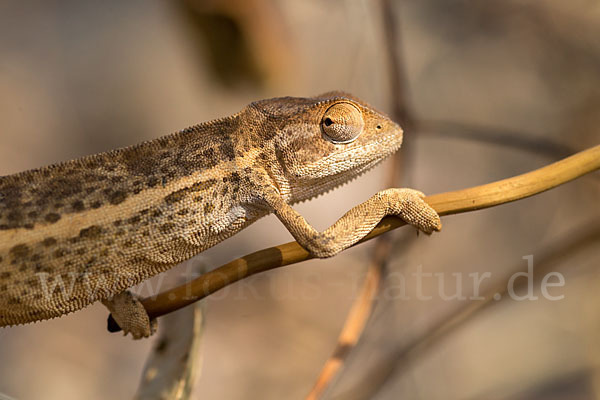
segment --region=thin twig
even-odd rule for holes
[[[376,299],[384,279],[385,273],[391,254],[391,250],[394,246],[389,236],[380,236],[376,240],[369,265],[357,296],[351,306],[337,341],[336,347],[331,356],[327,359],[306,399],[314,400],[321,399],[339,376],[345,362],[362,336],[375,307]],[[395,14],[393,6],[389,0],[380,0],[380,12],[386,49],[385,53],[388,65],[389,87],[392,102],[391,117],[401,125],[405,131],[410,132],[413,143],[418,132],[410,105],[403,59],[399,46],[401,42],[401,37],[399,23],[399,16]],[[396,153],[389,167],[387,182],[388,188],[397,186],[399,179],[412,153],[412,146],[405,146],[402,153]]]
[[[600,144],[567,158],[525,174],[488,184],[456,191],[427,196],[424,200],[443,216],[487,208],[525,198],[545,191],[575,179],[600,168]],[[258,251],[232,261],[188,283],[143,300],[143,304],[152,318],[166,314],[199,300],[233,283],[258,273],[314,258],[295,241]],[[405,224],[400,218],[390,216],[384,218],[360,243],[370,240],[382,234]]]

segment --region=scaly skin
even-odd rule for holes
[[[198,125],[168,136],[134,146],[0,178],[0,327],[56,317],[80,309],[97,300],[107,302],[112,296],[197,254],[229,237],[268,213],[274,212],[301,245],[318,257],[329,257],[358,241],[385,215],[396,214],[427,233],[441,228],[437,214],[420,199],[421,193],[407,189],[387,189],[351,210],[323,234],[315,230],[289,205],[319,195],[354,178],[397,150],[402,142],[402,128],[365,103],[347,94],[335,92],[312,98],[276,98],[253,103],[236,115]]]

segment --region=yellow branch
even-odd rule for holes
[[[596,146],[534,171],[488,184],[465,189],[428,196],[424,199],[441,215],[449,215],[486,208],[525,198],[548,190],[596,170],[600,169],[600,145]],[[143,304],[152,318],[160,316],[176,310],[201,299],[235,282],[258,273],[314,258],[296,242],[288,243],[258,251],[232,261],[183,285],[143,300]],[[385,217],[359,244],[394,229],[405,225],[403,221],[395,217]]]

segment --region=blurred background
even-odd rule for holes
[[[399,183],[432,194],[486,183],[532,170],[600,142],[600,3],[594,0],[487,1],[447,0],[253,0],[1,1],[0,11],[0,176],[140,142],[207,120],[233,114],[253,100],[284,95],[310,96],[336,89],[348,91],[401,120],[406,129]],[[598,172],[538,196],[483,211],[443,218],[444,231],[427,238],[406,227],[389,234],[389,261],[380,271],[376,293],[363,309],[370,317],[355,346],[346,346],[338,373],[326,383],[322,399],[600,399],[600,269],[600,180]],[[376,246],[372,241],[327,260],[314,260],[255,276],[206,299],[201,354],[202,363],[191,399],[294,399],[307,397],[334,348],[353,303],[359,299]],[[98,305],[56,320],[0,330],[0,393],[17,399],[127,399],[135,395],[145,360],[156,338],[136,342],[105,331],[106,309]],[[338,190],[296,207],[319,230],[327,228],[347,210],[389,185],[390,170],[398,166],[389,162]],[[210,269],[247,253],[292,239],[272,215],[194,259]],[[538,301],[514,301],[500,291],[513,273],[527,270],[526,257],[532,255],[535,270],[561,272],[566,284],[548,291],[564,299],[550,302],[540,292],[541,271],[532,286]],[[473,300],[472,273],[490,274],[481,284],[480,296],[498,293],[500,300]],[[422,281],[428,300],[418,299],[418,271],[434,275]]]

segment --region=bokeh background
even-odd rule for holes
[[[335,89],[347,90],[389,113],[400,96],[411,120],[406,132],[402,184],[435,193],[477,185],[529,171],[600,142],[600,3],[594,0],[484,1],[450,0],[319,0],[37,1],[1,0],[0,5],[0,176],[152,139],[200,122],[234,113],[253,100],[284,95],[309,96]],[[600,283],[599,264],[600,180],[597,173],[535,197],[483,211],[443,218],[444,231],[427,238],[406,227],[390,234],[394,248],[368,326],[324,396],[335,399],[591,399],[600,398]],[[334,348],[346,316],[364,281],[373,248],[373,242],[349,250],[332,259],[311,261],[259,275],[206,299],[201,370],[191,398],[214,399],[293,399],[306,397]],[[154,339],[135,342],[105,331],[106,309],[98,305],[56,320],[0,330],[0,393],[19,399],[130,399],[137,390],[144,362]],[[453,329],[439,333],[438,327],[474,302],[440,297],[437,279],[428,279],[423,289],[432,300],[415,300],[415,271],[444,274],[446,294],[456,292],[455,276],[460,276],[465,296],[473,294],[468,273],[490,273],[481,290],[490,290],[527,266],[524,255],[541,261],[553,250],[563,256],[548,268],[565,276],[565,287],[551,289],[552,295],[565,295],[559,302],[542,299],[537,280],[534,289],[539,301],[497,300],[458,321]],[[347,210],[385,187],[391,163],[387,163],[336,191],[296,207],[318,229],[325,229]],[[268,217],[195,259],[210,269],[254,250],[292,240],[276,218]],[[395,297],[399,276],[404,277],[407,299]],[[579,237],[588,244],[562,251],[562,246]],[[389,56],[397,53],[400,67],[394,68]],[[402,83],[402,94],[393,83],[397,77]],[[391,25],[396,35],[385,35]]]

